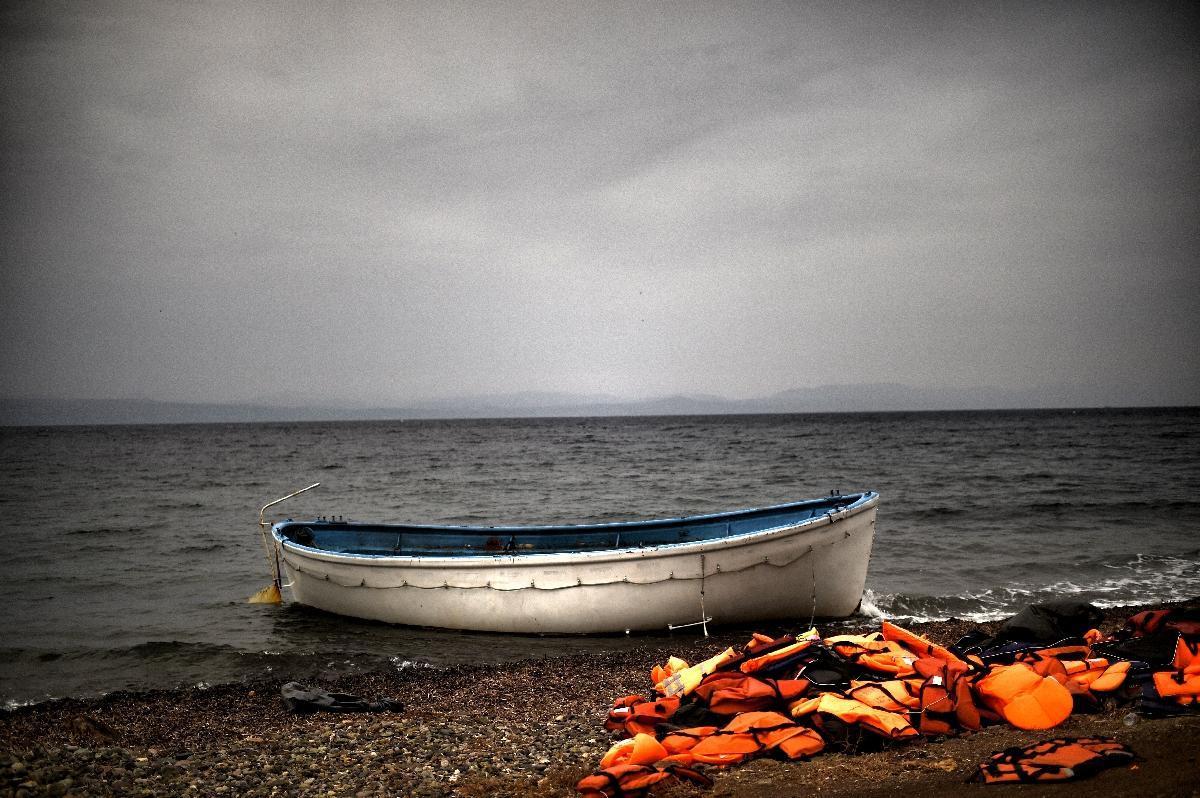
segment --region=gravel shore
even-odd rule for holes
[[[648,690],[648,669],[672,653],[694,661],[748,637],[743,631],[705,638],[679,638],[668,647],[656,646],[599,656],[563,656],[494,667],[424,668],[340,678],[311,685],[374,699],[395,697],[406,705],[402,712],[296,715],[285,710],[277,682],[186,690],[112,694],[101,699],[53,701],[0,714],[0,795],[267,796],[558,796],[572,795],[574,782],[592,770],[615,739],[601,725],[613,698]],[[1100,715],[1075,715],[1059,729],[1032,734],[1000,726],[941,743],[922,741],[866,755],[828,754],[806,762],[758,761],[717,772],[713,796],[871,795],[903,789],[924,795],[956,795],[979,789],[1064,795],[1086,788],[1124,795],[1200,795],[1200,715],[1127,724],[1127,709]],[[1108,734],[1130,744],[1143,759],[1135,769],[1105,772],[1091,781],[1051,786],[987,787],[962,784],[975,765],[995,750],[1064,734]],[[975,625],[955,621],[911,627],[938,642],[952,642]],[[1116,629],[1134,609],[1110,611],[1106,626]],[[683,786],[667,789],[668,794],[691,795],[695,791]],[[877,627],[865,620],[858,629]]]

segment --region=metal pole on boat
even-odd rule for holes
[[[669,631],[697,626],[702,626],[704,637],[708,637],[707,623],[714,619],[706,614],[704,601],[705,555],[700,554],[700,592],[699,597],[700,601],[701,621],[676,625],[669,623],[667,627]]]
[[[282,602],[281,587],[281,578],[277,558],[273,556],[272,547],[268,539],[268,533],[271,524],[265,520],[265,513],[266,509],[314,488],[322,484],[318,482],[301,489],[268,503],[261,508],[259,522],[260,534],[272,577],[272,584],[257,592],[248,599],[248,603],[267,603],[278,604]]]

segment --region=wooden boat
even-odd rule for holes
[[[274,557],[277,587],[281,568],[296,602],[341,615],[407,625],[513,633],[598,633],[675,628],[709,622],[724,624],[849,616],[858,608],[863,592],[874,532],[878,494],[863,492],[759,508],[681,518],[578,525],[490,527],[360,523],[329,520],[281,521],[270,526],[269,554]]]

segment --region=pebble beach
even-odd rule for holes
[[[280,681],[183,690],[115,693],[93,700],[63,699],[0,713],[0,795],[145,796],[206,795],[261,796],[571,796],[575,782],[593,769],[616,738],[602,727],[606,711],[615,697],[648,690],[648,669],[671,653],[693,661],[745,639],[745,634],[722,633],[709,638],[681,637],[667,650],[656,646],[610,654],[558,656],[498,667],[410,668],[398,672],[332,677],[311,685],[368,699],[393,698],[405,704],[399,712],[297,715],[286,710],[279,693]],[[704,794],[718,796],[880,795],[902,789],[925,796],[1013,790],[963,784],[978,763],[995,750],[1061,735],[1108,734],[1132,746],[1141,759],[1133,768],[1111,770],[1081,783],[1018,786],[1022,795],[1107,791],[1118,795],[1200,795],[1200,715],[1154,720],[1138,718],[1119,707],[1097,715],[1073,715],[1063,726],[1047,732],[1024,732],[1004,726],[941,741],[923,740],[868,754],[825,754],[803,762],[758,760],[722,771],[708,770],[717,783]],[[913,630],[939,642],[952,642],[977,624],[951,621],[911,626]],[[1115,630],[1134,608],[1109,610],[1105,625]],[[691,786],[671,785],[661,792],[668,795],[702,794]],[[876,626],[867,620],[846,631],[867,631]]]

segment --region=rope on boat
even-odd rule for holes
[[[284,553],[284,562],[296,572],[329,582],[343,588],[361,588],[375,590],[385,590],[401,588],[411,588],[423,590],[435,590],[452,589],[465,590],[488,589],[507,592],[533,589],[543,591],[553,591],[575,589],[581,587],[597,587],[625,583],[635,585],[646,585],[657,584],[667,581],[702,581],[706,578],[703,572],[695,576],[676,576],[673,571],[666,579],[638,581],[625,577],[604,582],[584,582],[577,578],[576,583],[556,586],[538,586],[534,580],[527,585],[507,588],[494,586],[489,582],[482,585],[452,585],[446,582],[436,585],[419,585],[402,580],[399,585],[369,585],[364,578],[358,583],[345,584],[332,579],[328,574],[304,569],[289,559]],[[768,558],[732,570],[716,567],[714,573],[729,574],[738,573],[765,565],[777,568],[786,568],[815,552],[817,546],[809,545],[807,550],[784,562],[773,562]],[[853,533],[847,532],[843,537],[819,545],[832,546],[840,543]],[[814,612],[816,607],[815,592],[815,560],[813,564],[814,582]]]

